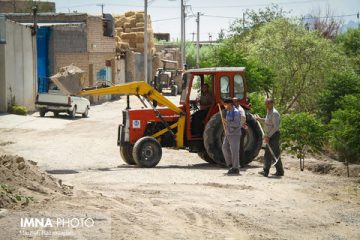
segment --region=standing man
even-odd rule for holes
[[[223,154],[227,165],[230,168],[227,174],[230,175],[239,175],[239,151],[240,147],[241,129],[241,116],[240,112],[237,108],[233,106],[233,101],[230,97],[224,100],[224,106],[226,110],[226,117],[223,123],[224,127],[225,135],[224,141],[222,147]]]
[[[241,130],[240,149],[240,167],[244,167],[245,165],[244,160],[245,156],[244,145],[244,140],[246,132],[247,127],[246,122],[246,115],[245,111],[240,104],[240,99],[239,99],[235,97],[233,99],[234,106],[240,111],[241,119]]]
[[[279,158],[279,160],[275,166],[276,168],[276,173],[273,175],[280,176],[284,176],[284,171],[280,156],[280,115],[278,111],[274,108],[273,104],[273,100],[268,98],[265,102],[265,104],[267,111],[266,119],[262,119],[257,116],[257,120],[261,120],[264,121],[266,126],[264,139],[264,143],[267,144],[265,151],[264,160],[264,164],[263,171],[258,173],[266,177],[268,176],[271,165],[272,160],[275,160],[269,149],[270,146],[273,151],[275,157]]]

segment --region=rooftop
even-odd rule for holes
[[[185,72],[186,73],[199,73],[216,72],[243,72],[245,71],[245,67],[211,67],[213,68],[208,68],[190,69]]]

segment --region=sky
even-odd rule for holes
[[[359,24],[360,22],[356,15],[360,10],[360,0],[276,0],[272,1],[266,0],[253,0],[249,1],[239,0],[184,0],[187,6],[186,31],[186,39],[190,41],[197,38],[193,33],[196,33],[196,19],[195,15],[199,12],[203,14],[200,18],[200,40],[204,41],[209,39],[210,34],[213,40],[216,39],[221,29],[227,30],[230,24],[237,18],[242,17],[242,13],[247,9],[252,9],[256,10],[267,6],[273,3],[278,5],[286,11],[291,11],[288,16],[299,17],[321,10],[324,14],[328,7],[333,11],[335,16],[346,15],[353,15],[341,17],[344,22],[353,21]],[[71,12],[75,11],[88,13],[94,15],[101,15],[101,9],[100,4],[104,4],[104,12],[119,15],[130,10],[144,10],[144,0],[71,0],[66,1],[62,0],[53,0],[56,4],[57,12]],[[180,0],[148,0],[148,12],[151,16],[154,32],[169,32],[172,40],[180,39]]]

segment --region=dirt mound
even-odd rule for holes
[[[39,202],[48,201],[56,196],[63,195],[68,195],[72,194],[71,187],[62,184],[62,181],[51,176],[40,170],[36,165],[36,163],[30,160],[26,160],[22,157],[10,155],[0,155],[0,208],[16,208],[25,206],[33,202]]]

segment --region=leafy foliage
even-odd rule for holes
[[[255,114],[257,114],[261,116],[265,116],[266,114],[266,108],[264,102],[265,104],[265,96],[259,93],[255,92],[248,94],[249,100],[250,98],[251,108],[251,112]]]
[[[248,29],[255,28],[264,24],[272,21],[278,19],[285,18],[285,17],[289,12],[284,11],[280,6],[275,4],[271,4],[263,9],[258,9],[260,10],[256,11],[252,9],[247,9],[244,13],[244,18],[240,18],[236,20],[231,24],[230,28],[230,32],[235,35],[237,34],[241,34],[243,32]]]
[[[19,105],[15,104],[11,106],[10,106],[8,110],[9,112],[9,113],[13,114],[22,115],[26,115],[27,113],[27,108],[24,106]]]
[[[341,72],[337,73],[327,81],[325,88],[321,91],[319,101],[319,115],[324,119],[325,123],[329,123],[331,119],[331,113],[337,110],[341,107],[342,103],[342,99],[345,95],[349,94],[353,94],[360,93],[360,76],[356,74],[351,71],[347,71],[345,72]]]
[[[359,72],[360,72],[360,27],[356,28],[358,29],[350,29],[342,35],[338,36],[337,41],[343,49],[346,54],[352,61],[354,65],[355,70]]]
[[[360,162],[360,94],[353,94],[344,96],[340,103],[341,104],[340,109],[336,110],[333,114],[330,124],[331,129],[330,134],[330,141],[335,150],[339,153],[340,160],[352,162]]]
[[[195,44],[191,42],[187,42],[186,47],[186,62],[189,68],[195,68],[196,66],[196,46]],[[205,45],[201,47],[200,46],[199,52],[200,56],[200,67],[208,67],[207,63],[207,59],[211,58],[211,53],[214,47],[213,46]]]
[[[344,61],[341,54],[330,41],[323,38],[316,32],[311,32],[307,31],[300,25],[285,19],[279,19],[266,24],[246,36],[244,47],[247,53],[254,58],[261,64],[272,71],[274,75],[271,93],[282,112],[299,111],[315,111],[318,94],[323,87],[326,79],[331,76],[335,69],[340,69]]]
[[[313,115],[305,112],[300,113],[293,113],[288,115],[284,115],[282,119],[281,130],[282,148],[288,150],[292,153],[296,154],[299,159],[304,159],[307,152],[316,152],[320,151],[325,141],[325,131],[324,127],[320,121]]]

